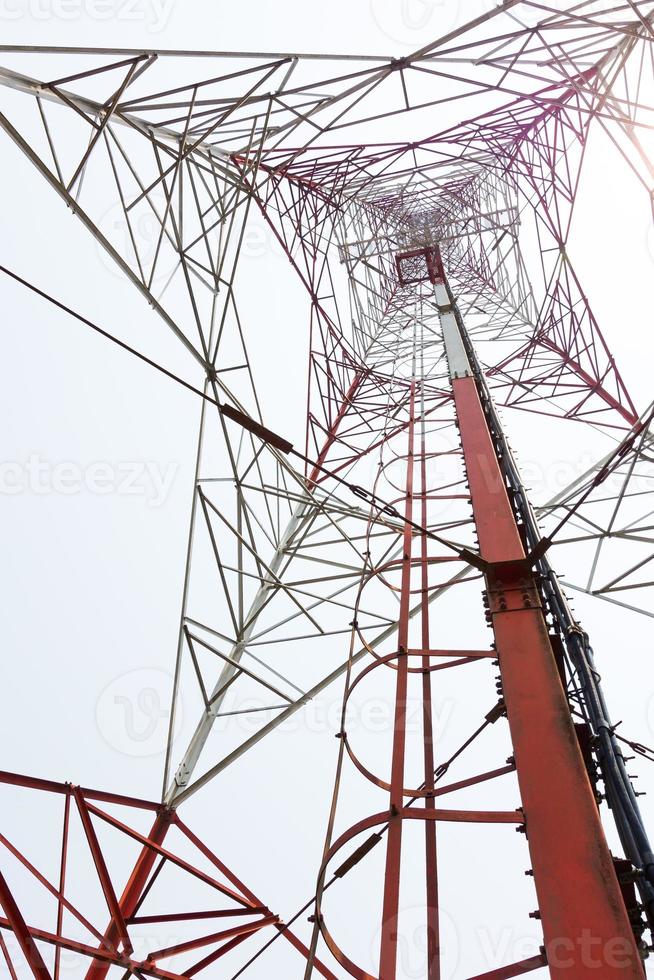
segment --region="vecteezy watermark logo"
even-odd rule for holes
[[[52,462],[32,453],[25,461],[0,461],[0,495],[11,496],[28,493],[41,496],[50,495],[60,495],[71,496],[85,492],[96,495],[130,495],[144,497],[149,508],[159,508],[165,503],[171,491],[178,469],[178,464],[171,462],[164,464],[153,461],[124,461],[116,463],[97,461],[84,466],[70,461]]]
[[[596,971],[599,978],[603,968],[627,970],[632,962],[632,947],[625,937],[617,937],[607,940],[593,934],[590,928],[584,928],[574,939],[568,936],[550,938],[547,945],[547,962],[550,967],[563,970],[573,970],[579,966]],[[485,964],[489,966],[499,963],[515,963],[534,957],[543,951],[542,938],[534,935],[521,935],[512,927],[506,927],[499,931],[480,929],[476,931],[477,942]]]
[[[476,943],[483,958],[483,964],[489,968],[496,964],[516,963],[533,957],[539,954],[543,938],[535,935],[523,935],[510,925],[501,929],[477,928],[476,933]]]
[[[123,259],[132,267],[136,264],[139,272],[150,286],[165,287],[180,262],[171,215],[178,219],[175,204],[168,202],[161,190],[156,186],[146,194],[126,202],[127,212],[120,200],[116,200],[103,214],[98,223],[99,230]],[[102,244],[98,241],[97,250],[102,263],[113,274],[122,275],[116,263]]]
[[[170,201],[162,192],[163,181],[147,191],[134,191],[133,195],[126,194],[124,202],[117,198],[102,214],[97,223],[103,237],[129,267],[139,275],[150,290],[161,295],[179,274],[180,260],[178,229],[184,223],[180,214],[179,188],[185,178],[181,171],[176,177],[174,189]],[[296,236],[288,247],[259,215],[251,215],[241,231],[239,261],[257,260],[261,258],[272,258],[285,264],[302,253],[302,239]],[[191,232],[188,238],[194,241],[192,248],[185,239],[186,255],[192,257],[195,251],[203,255],[202,261],[206,261],[205,248],[215,257],[223,255],[227,247],[224,221],[218,220],[218,209],[214,208],[204,215],[206,229],[201,236]],[[109,272],[122,278],[123,274],[117,263],[101,240],[97,240],[96,247],[99,259]],[[193,193],[189,187],[188,197]]]
[[[301,711],[292,714],[277,725],[277,731],[288,734],[321,734],[325,732],[335,733],[341,728],[342,703],[341,699],[329,700],[315,699],[308,702]],[[393,699],[376,696],[349,703],[346,721],[348,736],[355,736],[357,732],[380,734],[394,731],[395,707]],[[218,715],[215,724],[216,730],[223,731],[234,725],[247,734],[257,731],[261,728],[261,712],[271,705],[271,700],[253,696],[242,698],[228,695],[225,700],[224,713]],[[435,704],[432,718],[435,740],[441,740],[453,719],[457,704],[455,698],[444,698]],[[408,701],[403,729],[408,733],[422,733],[424,723],[421,699]]]
[[[109,746],[124,755],[142,758],[162,754],[165,750],[169,726],[172,677],[165,671],[154,668],[140,668],[123,674],[113,680],[102,692],[96,706],[96,721],[98,729]],[[182,724],[182,704],[178,698],[175,715],[174,738],[179,734]]]
[[[89,20],[99,22],[117,21],[144,25],[150,33],[162,32],[168,24],[175,0],[0,0],[0,21],[15,21],[26,19],[42,22],[60,20],[68,23],[81,20]]]
[[[370,0],[370,8],[373,19],[380,31],[392,41],[411,49],[417,49],[432,37],[435,39],[445,33],[454,25],[458,12],[459,4],[450,0]]]
[[[397,980],[416,980],[427,976],[430,956],[434,954],[434,941],[430,935],[425,905],[401,909],[397,918],[397,929],[389,930],[397,934]],[[438,940],[440,948],[440,980],[455,980],[460,958],[460,943],[458,930],[452,917],[440,907],[438,913]],[[371,948],[371,965],[378,965],[382,934],[381,927],[374,937]]]

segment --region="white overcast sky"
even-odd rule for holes
[[[0,494],[0,586],[4,666],[0,691],[0,767],[151,798],[160,794],[162,727],[145,747],[130,740],[129,727],[147,721],[149,706],[138,700],[144,688],[166,697],[174,660],[197,423],[197,400],[14,286],[0,280],[3,350],[0,360],[0,460],[26,466],[31,457],[47,464],[49,474],[57,464],[70,463],[84,473],[96,462],[108,463],[116,477],[111,493],[62,493],[28,485],[19,494]],[[299,0],[159,0],[0,0],[2,43],[110,47],[406,54],[489,6],[479,0],[335,0],[321,5]],[[189,804],[187,818],[277,912],[288,916],[312,893],[333,771],[334,731],[285,733],[283,767],[276,750],[255,751],[249,765],[228,772],[220,786]],[[653,237],[648,199],[599,135],[592,142],[579,201],[573,255],[575,265],[639,410],[651,400]],[[110,329],[143,314],[143,308],[82,228],[6,138],[1,137],[0,261]],[[244,310],[272,426],[298,440],[301,429],[307,310],[300,290],[279,253],[244,257]],[[651,620],[579,596],[574,604],[592,638],[614,719],[624,719],[624,733],[647,744],[654,744],[654,682]],[[558,487],[557,480],[587,466],[589,450],[578,437],[548,439],[547,423],[506,413],[510,434],[539,500]],[[456,895],[451,919],[462,916],[480,854],[457,852],[462,842],[446,832],[445,871]],[[148,353],[182,369],[188,365],[173,338],[147,323]],[[513,843],[498,854],[491,839],[478,842],[496,882],[487,891],[489,913],[504,865],[517,859]],[[479,943],[516,949],[534,923],[507,935],[499,917],[486,934],[479,917]],[[301,962],[278,953],[279,966],[262,961],[253,977],[301,976]],[[27,808],[6,815],[14,834],[33,840],[39,817]],[[654,831],[654,782],[645,762],[637,762],[638,788],[651,790],[642,803]],[[149,474],[141,493],[119,492],[119,481],[137,463]],[[364,906],[370,898],[363,884],[351,894],[351,908]],[[483,968],[484,950],[465,962]],[[182,711],[182,736],[193,725]],[[327,696],[325,706],[340,700],[340,690]],[[468,976],[452,967],[451,978]]]

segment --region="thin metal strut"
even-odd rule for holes
[[[248,612],[246,628],[236,644],[231,649],[229,655],[230,663],[226,663],[219,675],[209,701],[209,706],[202,716],[166,793],[165,801],[168,806],[175,806],[178,798],[185,789],[194,771],[221,707],[230,681],[238,671],[238,665],[245,652],[261,611],[265,606],[269,597],[270,589],[274,587],[277,573],[281,570],[282,565],[293,542],[314,510],[310,502],[303,502],[297,505],[281,540],[270,562],[270,571],[259,588]]]

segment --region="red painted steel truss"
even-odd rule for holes
[[[92,976],[104,976],[113,965],[131,975],[177,980],[197,976],[262,929],[276,929],[304,956],[308,951],[279,917],[269,910],[172,810],[153,802],[10,773],[0,773],[0,783],[29,790],[29,808],[41,809],[41,794],[53,794],[59,799],[58,835],[61,841],[58,876],[50,881],[20,848],[0,834],[4,865],[14,887],[0,871],[0,902],[6,915],[0,919],[0,929],[6,931],[0,942],[4,965],[13,979],[21,975],[25,966],[40,980],[58,980],[71,966],[70,962],[62,966],[62,955],[76,954],[75,963]],[[100,930],[69,897],[79,884],[82,846],[87,846],[109,918],[109,927]],[[13,896],[25,891],[25,877],[38,884],[49,902],[48,912],[36,923],[28,919]],[[114,836],[130,843],[136,856],[133,875],[121,886],[124,863],[115,861],[116,851]],[[149,948],[148,928],[154,925],[168,927],[171,940],[162,949]],[[198,908],[191,910],[183,886],[184,877],[192,880],[196,887]],[[52,974],[45,963],[39,947],[43,944],[55,948]],[[19,950],[12,949],[5,936],[9,931]],[[317,968],[326,978],[334,975],[320,964]],[[112,832],[99,839],[102,826]],[[76,829],[82,831],[83,845],[77,839]]]
[[[61,980],[64,955],[78,956],[76,976],[232,977],[233,952],[244,952],[234,978],[266,966],[265,951],[281,937],[294,947],[293,975],[395,979],[406,911],[403,884],[411,876],[426,937],[421,976],[439,980],[451,969],[444,940],[439,848],[444,824],[464,835],[485,827],[532,872],[540,948],[532,955],[475,973],[474,980],[498,980],[545,969],[555,978],[643,977],[644,927],[654,914],[646,895],[628,902],[603,836],[599,741],[583,695],[582,664],[565,657],[565,641],[585,634],[576,623],[558,627],[541,560],[552,550],[593,542],[589,574],[566,584],[652,615],[650,498],[652,409],[637,410],[575,270],[575,206],[592,131],[600,131],[651,196],[653,186],[648,144],[654,113],[643,93],[653,81],[654,4],[640,0],[549,5],[509,0],[406,57],[2,49],[0,128],[89,231],[179,344],[180,362],[171,369],[4,266],[0,271],[192,391],[201,404],[200,432],[161,802],[4,773],[0,782],[34,798],[56,800],[57,873],[48,877],[28,849],[0,835],[0,953],[11,979]],[[178,807],[232,766],[246,766],[250,752],[339,680],[344,683],[336,768],[322,857],[305,878],[309,897],[289,926],[268,909],[179,817]],[[268,428],[241,303],[244,239],[257,220],[309,301],[302,447]],[[510,472],[510,456],[494,404],[607,432],[608,452],[567,489],[536,509],[544,531],[534,554]],[[475,691],[489,689],[482,717],[476,704],[460,746],[439,739],[434,703],[450,678],[476,673]],[[368,684],[382,691],[392,710],[386,764],[368,756],[347,724]],[[368,965],[339,938],[361,905],[333,897],[384,853],[366,888],[379,901]],[[175,714],[182,695],[197,706],[197,725],[181,757],[175,757]],[[440,606],[461,595],[458,626],[459,648],[441,640]],[[615,956],[590,964],[581,941],[586,930]],[[216,737],[215,724],[246,714],[255,729]],[[82,854],[88,863],[82,902],[72,898],[71,883]],[[155,223],[155,247],[138,239],[142,218]],[[344,802],[347,766],[364,787]],[[477,639],[484,603],[493,646]],[[113,207],[121,217],[122,238],[103,218]],[[419,733],[408,731],[409,705],[418,705]],[[627,855],[635,879],[647,877],[634,852]],[[30,880],[30,902],[19,899],[19,877]],[[147,941],[153,927],[171,937],[158,945]],[[407,851],[412,827],[419,829],[419,851]],[[213,583],[210,602],[198,584]],[[485,673],[498,668],[495,690]]]

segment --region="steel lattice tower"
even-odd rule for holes
[[[561,10],[523,0],[508,0],[407,57],[2,47],[0,129],[65,202],[180,343],[181,368],[172,370],[38,287],[38,280],[1,266],[4,275],[190,391],[200,412],[194,485],[161,800],[155,801],[4,771],[0,780],[10,791],[56,801],[58,843],[56,879],[8,838],[0,835],[0,947],[7,976],[61,980],[64,956],[75,953],[78,977],[259,977],[272,943],[294,947],[294,975],[396,979],[406,905],[402,890],[410,877],[425,937],[424,974],[430,980],[450,976],[443,928],[442,835],[453,824],[459,848],[483,824],[500,851],[517,830],[532,888],[543,943],[537,955],[492,965],[473,980],[545,974],[555,978],[641,978],[654,918],[654,856],[593,660],[591,641],[568,605],[568,586],[651,614],[651,533],[652,407],[635,407],[574,270],[569,240],[584,158],[592,128],[605,132],[651,200],[654,184],[647,142],[652,125],[654,2],[581,0]],[[184,803],[236,765],[253,782],[252,753],[323,692],[338,684],[343,697],[328,781],[331,796],[321,857],[305,876],[310,900],[284,921],[231,869],[229,837],[206,842],[179,816]],[[299,447],[270,423],[239,309],[239,264],[248,223],[258,214],[309,300],[305,443]],[[508,440],[510,410],[535,412],[607,433],[609,448],[597,464],[544,506],[533,506]],[[434,717],[435,695],[453,674],[486,698],[487,711],[474,715],[462,743],[445,752]],[[349,727],[353,709],[370,684],[392,708],[388,738],[367,739]],[[369,899],[374,921],[374,973],[340,937],[345,919],[356,923]],[[75,856],[84,850],[101,895],[103,920],[71,896]],[[182,695],[197,702],[197,725],[179,758],[174,743],[176,709]],[[557,576],[557,552],[588,544],[569,584]],[[136,229],[141,215],[156,221],[156,247],[146,255]],[[369,874],[365,904],[338,891],[360,874]],[[249,736],[215,725],[241,713],[256,719]],[[164,926],[177,938],[141,951],[149,930]],[[118,201],[124,240],[101,220]],[[130,848],[129,871],[108,842],[109,831]],[[21,874],[45,897],[32,905],[22,897]],[[602,823],[619,839],[622,854],[611,854]],[[284,352],[270,368],[283,378]],[[159,290],[158,268],[172,269]]]

